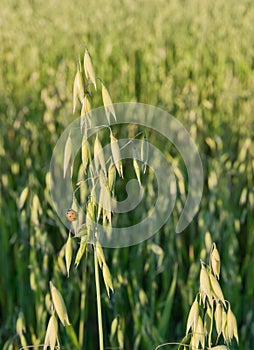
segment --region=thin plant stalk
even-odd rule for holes
[[[85,259],[84,267],[82,271],[81,291],[80,309],[80,313],[79,332],[79,341],[80,347],[82,350],[84,338],[85,316],[85,304],[86,300],[87,282],[87,259]]]
[[[100,287],[99,276],[98,263],[96,251],[94,249],[94,259],[95,277],[96,290],[97,304],[98,322],[99,341],[99,348],[100,350],[104,350],[103,336],[102,317],[101,301],[100,296]]]

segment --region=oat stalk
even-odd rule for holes
[[[94,250],[94,260],[95,278],[96,289],[97,307],[98,323],[99,341],[99,349],[102,350],[104,349],[103,335],[102,318],[101,300],[100,295],[100,289],[99,272],[97,255],[95,249]]]

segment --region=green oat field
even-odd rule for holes
[[[200,259],[207,262],[214,241],[221,258],[220,286],[237,319],[239,346],[234,338],[231,343],[215,349],[254,350],[254,90],[254,3],[250,0],[191,0],[123,0],[71,1],[1,0],[0,20],[0,294],[0,348],[6,350],[29,349],[42,349],[52,308],[52,291],[49,285],[51,280],[63,297],[71,325],[58,324],[58,349],[99,350],[97,302],[95,275],[100,282],[100,293],[104,349],[153,350],[161,344],[166,344],[160,349],[175,350],[197,349],[196,347],[165,345],[171,342],[181,342],[185,335],[189,310],[200,288]],[[125,248],[103,249],[112,280],[114,291],[109,298],[104,284],[105,276],[96,273],[92,246],[88,247],[77,269],[71,263],[69,279],[66,275],[65,246],[69,233],[55,212],[49,189],[49,166],[54,146],[64,130],[79,114],[72,115],[73,83],[77,69],[77,58],[84,53],[86,44],[91,54],[95,71],[108,88],[114,102],[141,102],[162,108],[180,121],[189,132],[196,144],[202,160],[204,175],[204,188],[199,210],[190,225],[180,234],[175,234],[175,226],[188,192],[188,177],[180,155],[166,142],[162,150],[167,158],[174,162],[178,187],[177,199],[171,218],[156,235],[140,244]],[[144,204],[124,218],[126,224],[130,225],[146,214],[147,208]],[[93,90],[92,108],[103,106],[100,93]],[[74,259],[80,242],[73,239],[72,247]],[[143,185],[154,190],[147,176]],[[211,338],[217,339],[215,330]]]

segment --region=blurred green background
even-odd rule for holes
[[[62,131],[76,116],[71,116],[73,79],[75,75],[77,58],[86,43],[92,56],[97,76],[101,77],[108,87],[115,102],[136,101],[161,107],[179,119],[189,131],[198,146],[204,169],[204,191],[199,213],[182,235],[174,235],[174,228],[185,197],[184,192],[178,198],[172,220],[156,236],[140,245],[123,249],[105,250],[116,291],[109,301],[102,286],[103,321],[106,347],[117,346],[117,340],[109,338],[111,322],[118,314],[124,335],[125,349],[153,349],[162,342],[178,341],[184,336],[186,319],[190,305],[199,287],[199,259],[208,256],[211,240],[216,242],[221,255],[222,265],[221,285],[225,296],[230,302],[239,324],[240,349],[254,349],[254,194],[254,147],[253,143],[254,99],[254,6],[252,1],[164,0],[153,1],[135,0],[112,1],[2,0],[0,19],[0,157],[1,165],[0,184],[1,188],[0,209],[0,347],[7,349],[18,349],[20,343],[15,324],[20,315],[27,330],[24,334],[27,344],[35,345],[43,343],[49,314],[49,280],[53,278],[64,296],[73,328],[66,331],[60,325],[60,341],[64,349],[76,349],[84,330],[83,349],[98,349],[96,306],[92,261],[84,259],[78,270],[72,269],[70,278],[66,280],[62,248],[68,233],[55,214],[50,198],[47,172],[53,148]],[[87,267],[86,282],[88,294],[84,313],[83,295],[84,272]],[[92,100],[95,107],[102,105],[101,98],[98,93]],[[24,204],[20,197],[26,187],[29,193]],[[180,172],[179,183],[184,183]]]

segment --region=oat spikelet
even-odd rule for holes
[[[82,141],[82,145],[81,152],[82,161],[84,173],[86,173],[86,171],[89,161],[91,161],[90,147],[88,142],[85,136]]]
[[[205,341],[204,329],[202,320],[200,316],[198,316],[197,325],[195,332],[193,332],[194,344],[194,348],[199,348],[199,344],[201,344],[202,348],[203,349],[204,349]]]
[[[54,350],[55,348],[58,336],[58,323],[54,313],[53,313],[49,320],[45,337],[43,350],[46,350],[50,345],[50,350]]]
[[[214,295],[216,299],[220,300],[226,308],[226,305],[224,297],[220,286],[218,281],[217,281],[216,277],[212,276],[214,275],[210,273],[209,276],[212,289]]]
[[[99,175],[99,182],[101,187],[108,187],[108,182],[107,178],[102,170],[100,170]]]
[[[87,247],[87,235],[81,237],[80,245],[78,251],[76,255],[75,262],[74,264],[76,268],[78,267]]]
[[[215,321],[216,329],[218,336],[219,337],[222,332],[222,308],[220,303],[218,302],[216,305],[214,316]]]
[[[80,121],[80,125],[81,131],[84,126],[85,132],[89,126],[90,128],[91,126],[91,122],[90,118],[91,116],[91,112],[92,108],[91,107],[91,103],[89,99],[87,93],[82,101],[82,104]]]
[[[95,90],[97,89],[96,84],[96,78],[94,70],[94,68],[91,57],[87,49],[85,50],[84,59],[84,70],[86,78],[88,81],[90,80],[94,86]]]
[[[110,113],[114,118],[116,122],[116,116],[112,100],[110,96],[109,92],[103,83],[101,81],[102,89],[102,97],[103,103],[105,110],[106,115],[109,125],[110,123]]]
[[[228,342],[228,338],[227,325],[227,314],[225,310],[224,309],[223,307],[222,310],[222,331],[223,337],[226,342]]]
[[[110,191],[108,187],[109,186],[105,186],[103,192],[103,221],[105,226],[106,218],[111,226],[111,198]]]
[[[70,324],[66,308],[64,301],[61,294],[51,281],[50,282],[50,287],[53,304],[57,314],[62,324],[65,326],[65,324],[70,325]]]
[[[100,171],[100,192],[98,205],[97,216],[97,220],[98,222],[101,214],[101,210],[103,213],[103,221],[104,223],[106,218],[108,218],[109,222],[111,223],[111,199],[110,192],[107,181],[102,171]]]
[[[195,331],[197,323],[199,312],[199,308],[197,299],[196,297],[190,309],[187,321],[186,334],[186,336],[191,328]]]
[[[236,341],[239,342],[238,336],[237,323],[235,316],[232,311],[230,305],[229,306],[227,314],[227,325],[228,335],[230,342],[235,336]]]
[[[207,309],[205,313],[204,322],[204,330],[206,337],[210,332],[212,324],[212,321],[213,315],[211,307],[210,307],[208,303],[207,308]]]
[[[100,268],[102,268],[102,265],[107,263],[106,262],[105,257],[101,246],[99,242],[96,242],[95,248],[95,252],[93,253],[97,254],[97,257]]]
[[[139,153],[139,152],[135,146],[134,144],[133,146],[133,165],[135,173],[139,183],[140,188],[141,187],[141,183],[140,170],[139,160],[141,157]]]
[[[116,333],[118,325],[118,317],[116,316],[113,320],[111,324],[110,339],[112,341]]]
[[[120,150],[119,146],[118,141],[113,135],[114,134],[110,133],[111,145],[111,150],[113,158],[114,163],[119,175],[119,176],[123,178],[123,170],[121,158],[120,154]]]
[[[202,265],[200,273],[200,291],[202,298],[204,304],[206,297],[207,297],[211,305],[212,303],[212,298],[211,287],[209,277],[207,270],[203,264],[204,263],[201,263]]]
[[[108,218],[111,224],[111,215],[108,214],[111,213],[111,200],[110,191],[108,185],[104,186],[106,185],[101,184],[100,196],[99,205],[102,210],[103,208],[103,217],[105,220],[105,216],[108,217]],[[99,220],[99,217],[96,218]],[[98,211],[99,213],[99,208]]]
[[[232,311],[232,315],[231,318],[232,316],[233,330],[233,334],[237,342],[238,345],[239,343],[238,330],[236,317],[235,316]]]
[[[110,296],[110,289],[113,292],[114,291],[113,286],[111,275],[108,267],[107,264],[104,263],[102,267],[102,269],[103,277],[107,292],[108,296]]]
[[[144,135],[142,140],[141,147],[141,161],[143,162],[142,169],[144,175],[146,172],[148,159],[149,157],[149,142],[147,140],[146,135]]]
[[[106,166],[104,156],[103,149],[98,137],[98,133],[97,132],[96,138],[94,144],[94,157],[95,167],[98,174],[99,172],[99,168],[101,167],[105,175],[106,175]]]
[[[101,213],[102,209],[103,210],[104,192],[104,185],[103,188],[100,188],[99,200],[98,202],[97,217],[97,221],[99,221]]]
[[[95,223],[95,203],[90,197],[90,199],[87,204],[86,209],[86,226],[88,238],[91,233],[92,233]]]
[[[218,251],[215,243],[213,243],[211,252],[210,257],[210,264],[212,268],[212,270],[215,276],[219,279],[220,271],[220,258],[219,253]]]
[[[87,94],[86,94],[82,102],[82,104],[81,115],[85,115],[86,114],[90,116],[91,114],[92,108],[90,100]]]
[[[108,186],[111,192],[113,190],[114,182],[115,184],[116,173],[116,169],[114,164],[112,163],[111,163],[108,170]]]
[[[140,187],[142,186],[141,184],[140,169],[138,161],[136,158],[133,158],[133,165],[137,179],[138,179],[138,182]]]
[[[72,258],[72,240],[71,235],[69,232],[69,236],[66,243],[65,252],[65,258],[67,274],[67,277],[69,277],[69,272],[71,264]]]
[[[73,89],[73,113],[75,113],[77,103],[79,97],[80,102],[82,102],[84,97],[84,88],[82,76],[79,67],[78,69],[74,80]]]

